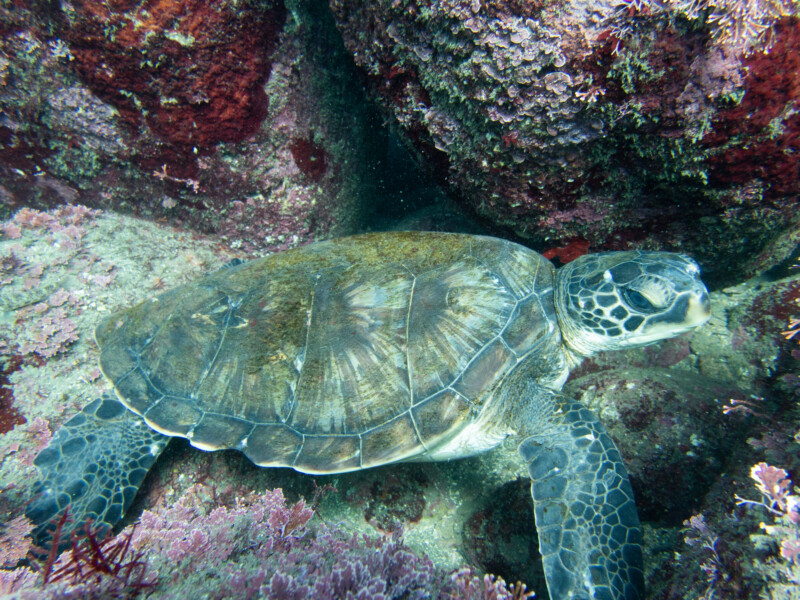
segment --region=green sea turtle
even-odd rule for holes
[[[519,436],[519,452],[531,477],[535,519],[551,599],[643,599],[641,532],[629,481],[618,451],[598,419],[584,406],[559,394],[570,368],[597,351],[640,346],[693,329],[709,318],[709,298],[695,262],[682,255],[658,252],[614,252],[583,256],[557,270],[541,255],[508,241],[480,236],[431,233],[380,233],[323,242],[225,268],[104,319],[96,329],[102,372],[113,384],[117,398],[101,397],[65,424],[34,461],[42,476],[27,512],[44,541],[67,506],[76,527],[90,520],[107,528],[119,521],[170,436],[184,437],[201,450],[238,449],[259,466],[286,467],[314,474],[340,473],[402,461],[446,460],[486,451],[511,435]]]

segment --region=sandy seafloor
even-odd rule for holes
[[[737,506],[735,494],[757,500],[760,496],[748,474],[752,465],[764,461],[798,475],[796,400],[794,342],[779,335],[789,317],[800,312],[794,303],[800,281],[789,269],[712,294],[712,320],[699,330],[656,347],[604,355],[585,363],[564,389],[596,409],[617,440],[631,472],[645,527],[647,578],[651,598],[799,598],[797,568],[780,555],[779,544],[798,532],[764,530],[758,523],[776,523],[764,509]],[[110,386],[98,372],[93,327],[102,317],[222,266],[236,254],[213,240],[160,224],[111,213],[61,209],[46,216],[29,213],[5,224],[0,244],[0,346],[4,359],[0,446],[0,525],[20,515],[36,474],[31,461],[51,432]],[[144,509],[173,503],[196,481],[220,490],[282,488],[288,500],[313,497],[315,485],[332,484],[336,489],[323,496],[314,519],[345,529],[380,537],[401,526],[408,546],[448,571],[466,565],[526,583],[543,597],[528,486],[516,462],[513,442],[484,456],[447,463],[395,465],[360,473],[311,478],[285,469],[258,469],[236,452],[201,453],[181,440],[174,442],[157,463],[124,522],[133,523]],[[687,545],[684,521],[702,512],[717,541],[709,547]],[[178,583],[163,579],[152,597],[173,597]],[[746,407],[724,414],[732,399],[747,402]]]

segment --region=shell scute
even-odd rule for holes
[[[183,399],[168,397],[164,397],[154,403],[143,415],[149,425],[158,431],[173,433],[188,436],[194,427],[203,418],[203,411],[197,408],[194,404]]]
[[[503,332],[502,336],[509,348],[519,356],[530,351],[539,343],[542,338],[550,334],[557,326],[555,315],[549,314],[545,306],[552,305],[553,297],[552,287],[538,295],[532,295],[518,303],[509,321],[509,325]]]
[[[451,389],[447,389],[414,406],[411,412],[418,429],[421,440],[429,448],[442,444],[449,440],[454,433],[477,417],[477,409],[464,398]]]
[[[346,472],[361,468],[361,451],[359,435],[309,435],[304,437],[303,445],[292,465],[295,469],[308,473],[325,473]]]
[[[300,450],[303,444],[303,436],[286,425],[280,424],[255,425],[250,435],[244,442],[243,452],[254,464],[264,467],[291,466]]]
[[[414,400],[423,399],[452,384],[474,357],[497,333],[499,327],[506,323],[514,307],[515,300],[485,265],[472,257],[425,272],[417,277],[414,293],[410,303],[408,329],[409,359],[412,376],[413,396]]]
[[[418,454],[424,448],[420,441],[415,424],[409,413],[406,412],[384,424],[378,426],[363,435],[363,467],[369,467],[407,458]]]
[[[480,398],[482,394],[492,389],[502,380],[509,369],[516,365],[517,357],[505,344],[499,337],[482,348],[452,386],[455,390],[470,400]]]
[[[301,431],[344,434],[361,432],[396,415],[398,409],[385,398],[401,399],[408,398],[408,377],[406,373],[406,323],[408,311],[408,299],[415,279],[399,264],[367,265],[320,277],[315,287],[304,359],[295,394],[303,402],[295,402],[291,423]]]
[[[229,416],[210,413],[205,413],[197,425],[192,429],[190,440],[193,446],[210,451],[221,446],[228,448],[239,448],[243,445],[243,441],[249,436],[255,426],[248,421]]]
[[[492,271],[513,297],[518,300],[530,295],[535,289],[548,281],[552,284],[552,265],[547,261],[523,247],[512,243],[491,244],[486,242],[489,238],[477,238],[472,246],[471,254],[483,263],[490,266]]]

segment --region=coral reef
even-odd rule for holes
[[[3,353],[0,357],[2,361],[2,370],[0,370],[0,434],[6,433],[14,428],[15,426],[24,424],[26,421],[18,409],[13,406],[13,394],[10,387],[9,376],[20,368],[22,364],[22,357],[18,354],[7,354]]]
[[[785,18],[779,21],[773,27],[773,42],[769,54],[756,52],[746,57],[742,64],[748,74],[744,81],[743,93],[739,103],[719,111],[712,120],[712,129],[703,138],[702,143],[715,150],[709,160],[711,180],[721,183],[745,185],[757,180],[765,183],[763,194],[766,198],[774,200],[797,196],[800,192],[798,162],[791,159],[800,138],[800,121],[793,107],[800,96],[800,82],[792,74],[800,70],[800,25],[796,19]],[[776,61],[782,65],[777,68]]]
[[[795,41],[800,30],[796,2],[673,2],[610,0],[523,3],[450,1],[441,3],[335,0],[331,4],[347,46],[386,113],[418,157],[465,207],[501,226],[542,251],[578,242],[595,250],[634,247],[678,248],[700,258],[710,279],[718,282],[756,272],[787,258],[790,244],[761,253],[782,232],[796,241],[798,214],[792,207],[800,190],[800,161],[796,152],[798,127]]]

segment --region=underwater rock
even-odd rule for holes
[[[754,3],[739,12],[732,3],[710,3],[702,12],[696,3],[619,0],[516,2],[451,1],[442,3],[334,0],[330,3],[347,46],[379,102],[418,157],[464,206],[517,234],[540,252],[579,241],[595,250],[637,247],[680,249],[699,259],[712,283],[760,271],[788,256],[792,243],[777,243],[782,234],[797,242],[800,155],[797,151],[800,117],[794,107],[800,97],[796,74],[800,51],[800,27],[797,4],[779,0],[761,11]]]
[[[283,249],[324,236],[354,233],[375,196],[373,170],[384,140],[372,117],[331,17],[325,8],[298,2],[288,19],[286,7],[280,1],[131,3],[117,0],[112,2],[34,3],[35,9],[18,4],[0,8],[3,35],[0,44],[0,197],[5,212],[26,205],[45,209],[68,201],[118,210],[218,234],[227,246],[249,254]]]

